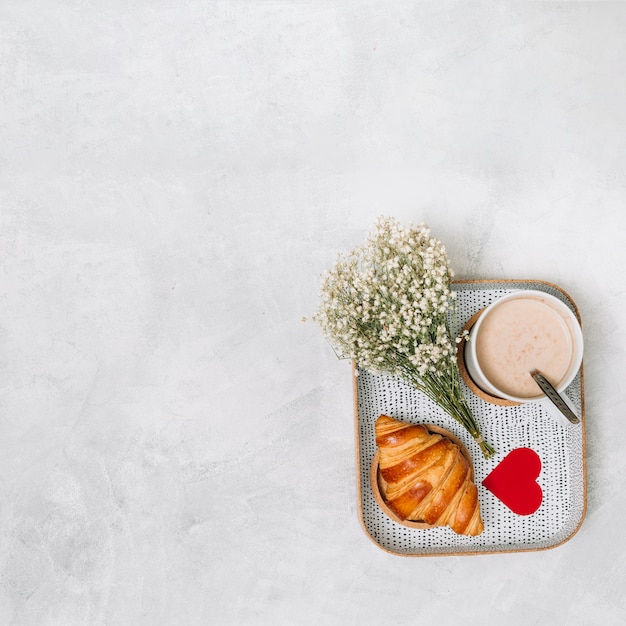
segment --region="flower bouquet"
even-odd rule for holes
[[[424,393],[464,427],[476,441],[485,457],[490,457],[495,451],[484,439],[462,392],[454,342],[451,337],[448,322],[456,294],[449,289],[453,274],[445,249],[439,240],[432,237],[427,226],[404,227],[394,218],[381,217],[363,247],[357,248],[347,255],[340,255],[335,265],[323,278],[320,307],[314,317],[340,357],[353,359],[359,367],[372,372],[395,375]]]

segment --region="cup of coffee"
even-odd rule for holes
[[[517,403],[543,401],[546,397],[530,374],[531,370],[539,370],[561,394],[574,379],[582,363],[583,351],[583,339],[580,325],[574,313],[559,299],[542,291],[519,290],[498,299],[485,308],[471,330],[464,349],[465,364],[469,375],[477,386],[490,395]]]

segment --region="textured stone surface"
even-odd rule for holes
[[[617,624],[623,621],[626,547],[623,530],[624,425],[626,170],[626,4],[463,4],[396,2],[94,2],[5,0],[0,9],[0,623],[11,625],[397,624],[470,622],[476,624]],[[445,243],[459,278],[534,278],[559,283],[578,303],[584,323],[589,507],[581,531],[569,542],[551,551],[514,555],[405,559],[386,554],[369,541],[358,524],[350,369],[334,355],[313,324],[300,322],[316,309],[319,276],[340,251],[359,245],[381,212],[412,222],[426,221]]]

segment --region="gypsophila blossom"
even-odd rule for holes
[[[381,217],[364,245],[345,255],[340,255],[334,267],[324,275],[320,296],[320,306],[314,317],[340,357],[353,359],[360,368],[376,373],[386,373],[399,376],[425,393],[465,427],[476,440],[486,458],[495,452],[482,437],[462,392],[456,357],[456,348],[448,327],[448,315],[456,294],[449,288],[453,273],[444,247],[440,241],[431,236],[429,228],[425,225],[405,227],[393,218]]]

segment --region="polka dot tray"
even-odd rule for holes
[[[561,545],[576,533],[583,521],[586,506],[585,429],[583,367],[566,392],[581,418],[578,424],[560,420],[540,404],[521,404],[504,403],[479,392],[463,371],[462,380],[464,392],[485,438],[497,451],[491,459],[485,459],[478,446],[464,428],[424,395],[396,378],[384,375],[377,375],[355,368],[354,389],[357,466],[357,487],[359,516],[364,530],[374,543],[387,552],[403,556],[468,555],[548,549]],[[473,460],[475,482],[478,488],[484,531],[476,537],[458,535],[448,527],[423,527],[419,524],[403,524],[393,519],[381,507],[374,494],[371,481],[372,464],[377,451],[374,428],[376,420],[382,413],[410,423],[431,424],[450,431],[465,445]],[[492,301],[514,290],[527,289],[544,291],[562,300],[580,319],[576,305],[564,291],[550,282],[525,281],[459,281],[452,285],[457,294],[457,310],[451,329],[455,337]],[[497,468],[509,454],[520,449],[531,450],[540,461],[540,470],[536,480],[541,492],[540,504],[531,511],[516,512],[484,484],[491,486]]]

